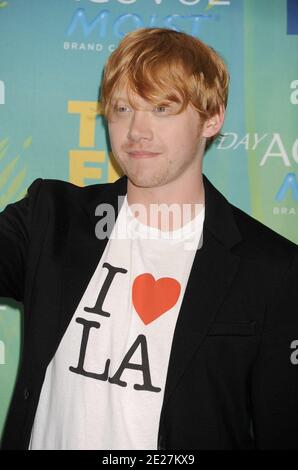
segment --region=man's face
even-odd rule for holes
[[[108,126],[112,150],[115,157],[124,172],[135,186],[150,188],[159,187],[175,181],[195,172],[198,178],[201,168],[201,162],[205,145],[205,140],[202,136],[202,125],[198,114],[190,104],[180,114],[175,114],[180,106],[174,102],[167,106],[155,106],[149,103],[139,96],[133,95],[133,107],[129,102],[126,90],[122,90],[118,95],[112,98],[112,112],[108,122]]]

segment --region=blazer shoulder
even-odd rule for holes
[[[56,179],[40,179],[35,180],[30,187],[35,185],[39,183],[43,192],[53,195],[61,195],[85,198],[89,198],[87,197],[94,194],[100,194],[101,191],[108,189],[113,186],[113,183],[100,183],[88,186],[81,187],[70,182],[65,181]]]
[[[298,245],[286,238],[242,210],[231,204],[230,204],[235,220],[244,242],[242,245],[242,249],[245,253],[249,253],[255,257],[262,258],[270,264],[275,263],[290,264],[295,257],[296,261],[298,257]]]
[[[96,198],[104,197],[105,191],[112,191],[114,184],[112,183],[100,183],[83,187],[75,185],[75,184],[61,180],[55,179],[43,179],[39,178],[33,182],[28,189],[28,195],[38,200],[39,205],[43,206],[48,204],[56,206],[61,209],[65,210],[76,207],[77,209]]]

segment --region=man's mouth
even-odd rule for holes
[[[135,158],[152,158],[157,156],[161,154],[157,152],[156,152],[141,150],[137,150],[139,151],[129,151],[127,152],[130,157]]]

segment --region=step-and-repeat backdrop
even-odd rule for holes
[[[105,130],[97,109],[98,88],[104,63],[121,38],[128,32],[141,27],[160,26],[184,31],[202,39],[218,51],[228,64],[231,76],[230,98],[224,129],[224,136],[204,157],[204,172],[225,196],[234,204],[292,241],[298,242],[298,0],[15,0],[0,0],[0,211],[9,203],[22,198],[31,182],[38,177],[59,179],[72,182],[81,186],[115,180],[119,176],[110,162]],[[21,306],[0,298],[0,434],[5,418],[17,371],[20,352]]]

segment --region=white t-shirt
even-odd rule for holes
[[[160,416],[174,330],[197,246],[201,248],[204,209],[190,222],[178,230],[166,232],[141,224],[132,214],[125,198],[112,233],[101,259],[83,295],[55,354],[47,369],[32,430],[29,449],[156,449]],[[121,237],[118,233],[127,233],[126,237]]]

